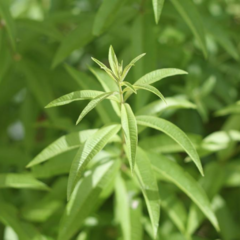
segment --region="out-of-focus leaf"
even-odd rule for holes
[[[93,34],[98,36],[99,35],[103,32],[112,24],[115,19],[117,13],[121,7],[125,0],[104,0],[101,5],[95,17],[93,27],[93,31],[92,29]]]
[[[138,140],[137,129],[137,125],[135,117],[129,104],[125,103],[121,105],[122,109],[121,110],[121,119],[122,127],[124,134],[126,144],[128,153],[127,155],[129,159],[129,164],[132,172],[133,172],[135,164],[135,160],[137,148]]]
[[[226,172],[226,176],[224,184],[227,187],[239,187],[240,185],[240,161],[238,160],[234,160],[236,161],[229,162],[226,166],[225,170]]]
[[[99,103],[105,99],[109,98],[112,95],[116,93],[117,92],[106,92],[108,93],[104,93],[99,95],[91,100],[88,104],[83,110],[79,116],[77,121],[76,124],[77,125],[90,111],[96,107]]]
[[[186,210],[183,204],[180,199],[179,200],[175,193],[168,190],[163,184],[159,184],[159,188],[160,202],[162,207],[166,212],[179,230],[184,234],[186,234],[186,230],[187,214]]]
[[[14,49],[14,50],[16,49],[15,36],[15,26],[14,21],[9,10],[9,3],[6,2],[8,1],[1,1],[0,4],[0,13],[1,17],[4,19],[4,22],[3,22],[6,27],[7,31],[11,41],[12,46]]]
[[[200,13],[199,15],[198,10],[194,3],[190,0],[179,1],[177,0],[171,0],[172,3],[176,9],[180,14],[193,33],[197,39],[205,57],[209,56],[208,55],[207,49],[206,47],[205,34],[204,29],[201,18]]]
[[[88,16],[83,20],[82,21],[77,28],[68,34],[62,41],[54,57],[53,61],[52,66],[55,67],[65,59],[71,52],[75,50],[83,47],[91,41],[93,40],[92,30],[93,22],[93,18],[92,16]]]
[[[219,230],[219,228],[217,220],[212,209],[211,208],[210,203],[205,192],[204,192],[202,188],[190,175],[174,162],[162,155],[158,155],[153,153],[148,153],[149,159],[151,160],[152,166],[156,172],[161,174],[162,175],[177,186],[191,198],[192,200],[201,210],[211,222],[216,229]]]
[[[153,8],[154,12],[155,22],[158,23],[161,15],[162,10],[164,3],[165,0],[152,0]]]
[[[93,129],[91,130],[87,130],[71,133],[67,135],[61,137],[48,146],[39,153],[27,166],[27,167],[31,167],[35,165],[43,162],[53,157],[76,148],[78,148],[81,144],[87,140],[89,136],[93,135],[97,130],[98,129]]]
[[[133,199],[129,195],[126,185],[123,178],[119,175],[118,176],[116,180],[115,189],[116,195],[115,193],[116,201],[115,209],[116,219],[119,224],[120,224],[124,239],[129,240],[135,240],[142,239],[142,235],[141,212],[141,204],[140,200],[134,199]]]
[[[140,184],[145,200],[148,210],[149,215],[151,220],[153,230],[153,234],[156,239],[157,234],[159,221],[160,217],[160,199],[159,195],[157,182],[149,159],[145,152],[140,148],[139,147],[137,151],[136,162],[136,175]]]
[[[32,175],[28,174],[27,174],[7,173],[5,174],[0,174],[0,188],[24,188],[40,190],[49,190],[48,186],[34,178]]]
[[[67,240],[71,238],[78,230],[87,216],[95,209],[101,199],[100,200],[100,196],[104,189],[106,189],[114,182],[116,175],[119,170],[120,166],[120,162],[119,160],[109,161],[105,163],[101,164],[94,169],[86,176],[78,182],[76,186],[69,202],[68,203],[61,221],[59,235],[57,240]]]
[[[181,96],[177,96],[175,97],[171,97],[165,98],[165,99],[167,103],[166,105],[162,100],[158,100],[151,103],[147,105],[141,109],[135,114],[139,115],[158,115],[164,111],[170,109],[195,109],[196,107],[196,105],[185,99],[185,98]]]
[[[86,142],[82,145],[80,147],[73,161],[70,172],[69,176],[67,194],[69,200],[70,196],[74,188],[78,181],[82,176],[82,174],[85,169],[85,168],[88,163],[98,152],[102,150],[109,141],[120,129],[120,125],[110,125],[102,128],[98,130],[98,131],[88,138]]]
[[[206,168],[205,173],[206,171],[206,175],[203,179],[202,177],[199,182],[207,194],[210,200],[210,202],[213,198],[218,192],[222,186],[224,182],[225,176],[225,168],[224,168],[220,165],[216,163],[210,163]],[[196,230],[202,222],[204,220],[204,216],[200,209],[194,204],[192,204],[190,208],[190,210],[187,225],[187,231],[189,235],[192,235]]]
[[[225,116],[231,114],[239,114],[240,112],[240,104],[236,104],[238,103],[231,105],[223,108],[215,112],[215,115],[218,116]]]
[[[136,117],[138,125],[142,125],[144,126],[153,128],[163,132],[168,135],[173,139],[181,146],[182,146],[196,165],[202,175],[204,175],[200,159],[196,150],[192,143],[189,139],[185,133],[176,126],[170,122],[166,120],[155,117],[147,116],[138,116]]]
[[[158,135],[144,138],[139,142],[139,146],[144,149],[158,153],[169,153],[184,152],[184,149],[175,141],[170,137],[168,135],[162,134],[158,134]],[[196,148],[201,144],[202,140],[201,136],[192,134],[187,134],[188,137],[195,147]]]
[[[11,205],[1,201],[0,204],[0,220],[4,225],[9,226],[15,231],[18,236],[19,240],[29,240],[31,239],[25,230],[24,230],[22,222],[18,219],[17,214],[18,214],[16,209]]]

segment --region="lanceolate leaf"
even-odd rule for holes
[[[116,194],[115,193],[116,202],[115,209],[116,221],[120,224],[124,239],[127,240],[142,240],[142,233],[141,212],[141,204],[140,200],[134,199],[131,198],[133,197],[129,197],[129,194],[127,190],[127,187],[124,180],[121,176],[120,173],[117,177],[115,186],[115,190]]]
[[[160,199],[159,195],[157,182],[155,178],[153,170],[151,166],[151,164],[147,156],[144,151],[140,148],[139,147],[137,151],[136,162],[136,174],[142,189],[143,194],[145,199],[152,225],[153,231],[155,237],[157,236],[158,226],[160,215]]]
[[[138,141],[137,129],[137,125],[135,117],[129,104],[125,103],[123,103],[121,109],[121,118],[122,126],[124,133],[127,149],[128,153],[129,163],[132,171],[134,170],[135,160],[136,153]]]
[[[194,162],[198,168],[201,174],[204,175],[202,167],[201,162],[194,146],[185,133],[176,126],[170,122],[166,120],[160,118],[149,116],[138,116],[136,117],[138,125],[142,125],[144,126],[153,128],[163,132],[168,135],[176,141],[179,145],[183,147],[183,148],[188,154]]]
[[[164,97],[160,91],[156,88],[150,85],[146,84],[138,84],[134,85],[135,87],[136,88],[146,90],[151,92],[158,96],[162,100],[166,103],[166,101]]]
[[[40,190],[49,190],[49,188],[43,183],[39,181],[29,174],[21,174],[9,173],[7,174],[0,174],[0,188],[26,188]]]
[[[114,183],[115,178],[120,167],[120,161],[116,159],[111,161],[101,164],[92,170],[91,173],[78,182],[70,200],[67,205],[62,219],[60,224],[58,240],[67,240],[71,239],[74,234],[78,231],[86,217],[94,211],[101,201],[101,195],[105,189],[108,189],[110,184]]]
[[[206,195],[206,194],[197,182],[183,169],[175,163],[169,159],[162,155],[158,155],[153,153],[148,153],[149,159],[151,160],[152,166],[156,172],[162,175],[170,181],[171,181],[189,196],[194,202],[201,210],[211,222],[216,229],[219,230],[219,228],[217,220],[211,208],[210,203]]]
[[[187,74],[187,72],[178,69],[166,68],[167,69],[162,69],[156,70],[146,74],[134,83],[134,85],[143,84],[147,84],[149,85],[161,80],[164,78],[176,75],[180,75]],[[126,100],[132,94],[129,92],[125,95],[124,99]]]
[[[197,39],[200,45],[205,57],[208,55],[206,46],[204,29],[202,23],[201,18],[198,12],[197,8],[194,3],[190,0],[179,1],[177,0],[171,0],[174,6],[183,18]]]
[[[137,93],[137,92],[133,85],[128,82],[122,82],[122,85],[128,87],[126,88],[125,88],[123,92],[126,90],[127,92],[127,90],[131,89],[136,95]],[[129,88],[130,89],[128,89],[128,88]]]
[[[108,60],[109,58],[109,63],[110,65],[112,70],[116,77],[119,77],[118,65],[118,61],[116,55],[112,46],[110,46],[109,51]]]
[[[121,81],[123,81],[128,73],[132,66],[134,66],[134,64],[144,56],[147,54],[144,53],[140,55],[132,60],[125,68],[122,75]]]
[[[163,79],[164,78],[176,75],[181,75],[186,74],[188,73],[184,71],[179,69],[169,68],[165,68],[167,69],[161,69],[153,71],[149,73],[148,73],[135,82],[134,85],[143,84],[152,84]]]
[[[158,23],[159,21],[162,10],[164,3],[165,0],[152,0],[153,8],[154,12],[155,22]]]
[[[78,91],[67,94],[59,98],[58,98],[47,105],[45,108],[47,108],[64,105],[71,103],[71,102],[83,100],[93,99],[98,96],[105,93],[101,91],[89,90],[81,90],[83,91]],[[117,97],[113,96],[109,96],[108,98],[115,101],[119,101]]]
[[[97,131],[96,133],[89,137],[87,141],[81,146],[74,159],[71,168],[68,183],[67,195],[69,199],[72,192],[77,182],[81,177],[84,170],[89,161],[100,151],[102,150],[109,141],[120,129],[120,125],[111,125],[104,127]]]
[[[114,92],[107,92],[109,93],[104,93],[100,95],[99,95],[96,97],[91,101],[89,103],[83,110],[80,115],[76,123],[77,124],[93,109],[102,101],[107,98],[114,94]]]
[[[43,162],[47,160],[64,152],[69,151],[80,146],[82,143],[86,141],[88,137],[95,133],[98,130],[94,129],[91,129],[93,130],[86,130],[78,132],[71,133],[67,135],[61,137],[48,146],[39,153],[27,166],[27,167],[31,167],[35,165]]]

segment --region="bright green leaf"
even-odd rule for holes
[[[152,0],[153,7],[155,20],[156,24],[158,23],[161,15],[162,10],[164,3],[165,0]]]
[[[185,133],[176,126],[170,122],[166,120],[160,118],[149,116],[138,116],[136,117],[138,125],[142,125],[144,126],[153,128],[163,132],[168,135],[176,141],[179,145],[183,147],[183,148],[188,154],[194,162],[202,175],[204,175],[200,159],[196,150],[192,143],[189,139]]]
[[[69,176],[67,194],[69,200],[70,196],[77,182],[82,176],[84,170],[89,161],[100,151],[101,151],[114,135],[116,135],[120,129],[120,125],[111,125],[104,127],[99,130],[87,139],[87,141],[82,145],[80,147],[73,161],[70,172]]]
[[[121,105],[121,116],[122,128],[124,132],[124,135],[128,153],[127,155],[129,159],[129,163],[132,171],[134,170],[135,161],[137,146],[138,143],[137,126],[136,120],[131,108],[128,103],[125,103]]]

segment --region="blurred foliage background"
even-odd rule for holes
[[[174,240],[183,240],[187,238],[184,232],[192,233],[196,240],[211,239],[240,240],[240,144],[240,84],[239,58],[240,48],[240,0],[178,0],[165,1],[159,23],[155,24],[152,1],[143,0],[0,0],[0,222],[0,239],[8,240],[23,239],[57,239],[60,220],[66,204],[66,190],[67,176],[75,151],[70,151],[52,159],[47,163],[30,169],[24,168],[42,149],[64,134],[91,128],[97,128],[111,121],[118,121],[109,103],[104,102],[76,127],[74,123],[85,103],[79,102],[59,108],[43,109],[52,100],[64,94],[81,89],[94,89],[101,90],[101,86],[88,68],[95,67],[90,56],[95,57],[107,64],[107,54],[109,46],[113,45],[119,59],[126,63],[139,54],[146,53],[145,57],[134,66],[126,80],[134,82],[145,73],[161,68],[174,67],[188,71],[188,75],[167,79],[156,84],[170,104],[166,106],[157,101],[150,115],[159,115],[170,120],[191,136],[200,155],[206,176],[202,178],[177,145],[162,138],[153,131],[143,131],[140,136],[140,146],[173,157],[202,185],[213,205],[222,231],[218,233],[202,215],[193,227],[184,228],[194,221],[195,207],[187,197],[174,186],[168,188],[182,202],[187,214],[181,232],[169,215],[171,207],[163,203],[159,232],[159,239]],[[87,218],[81,227],[79,236],[74,235],[72,239],[122,239],[118,235],[113,217],[113,195],[110,195],[102,206]],[[151,100],[158,100],[154,96],[141,92],[130,100],[134,110],[137,114]],[[22,178],[32,178],[32,185],[20,185]],[[151,239],[147,232],[147,222],[142,239]],[[150,135],[155,137],[148,139]]]

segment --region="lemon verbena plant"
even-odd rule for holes
[[[128,240],[141,239],[143,226],[151,238],[155,239],[159,237],[158,228],[160,216],[160,205],[170,204],[167,190],[161,182],[170,182],[174,184],[186,193],[218,230],[218,224],[205,193],[193,178],[178,164],[162,154],[149,151],[143,146],[138,146],[138,134],[148,127],[164,133],[174,140],[188,155],[195,164],[199,171],[203,175],[202,165],[195,147],[186,134],[174,124],[165,119],[148,114],[151,104],[142,109],[138,115],[134,113],[131,106],[128,102],[129,98],[141,90],[148,91],[158,96],[162,102],[167,103],[160,91],[151,84],[170,76],[187,74],[185,71],[171,68],[155,70],[143,76],[133,84],[126,81],[126,76],[135,63],[146,54],[142,54],[134,59],[124,68],[123,62],[119,62],[111,45],[108,57],[110,68],[95,58],[91,59],[101,67],[111,78],[111,86],[107,86],[110,81],[102,82],[104,89],[109,91],[83,90],[72,92],[57,99],[48,104],[47,108],[65,105],[75,101],[90,100],[79,116],[76,123],[79,124],[83,118],[101,102],[105,100],[110,101],[115,112],[120,122],[108,124],[99,129],[92,129],[71,133],[60,138],[47,147],[30,162],[28,168],[46,161],[59,154],[75,148],[77,152],[72,162],[69,174],[67,189],[67,196],[68,202],[61,220],[58,240],[64,240],[71,239],[84,225],[85,219],[91,214],[114,192],[114,203],[115,223],[119,224],[121,230],[116,234],[121,239]],[[178,228],[190,239],[181,227],[181,214],[178,208],[173,205],[170,215]],[[141,192],[144,199],[149,218],[142,216]]]

